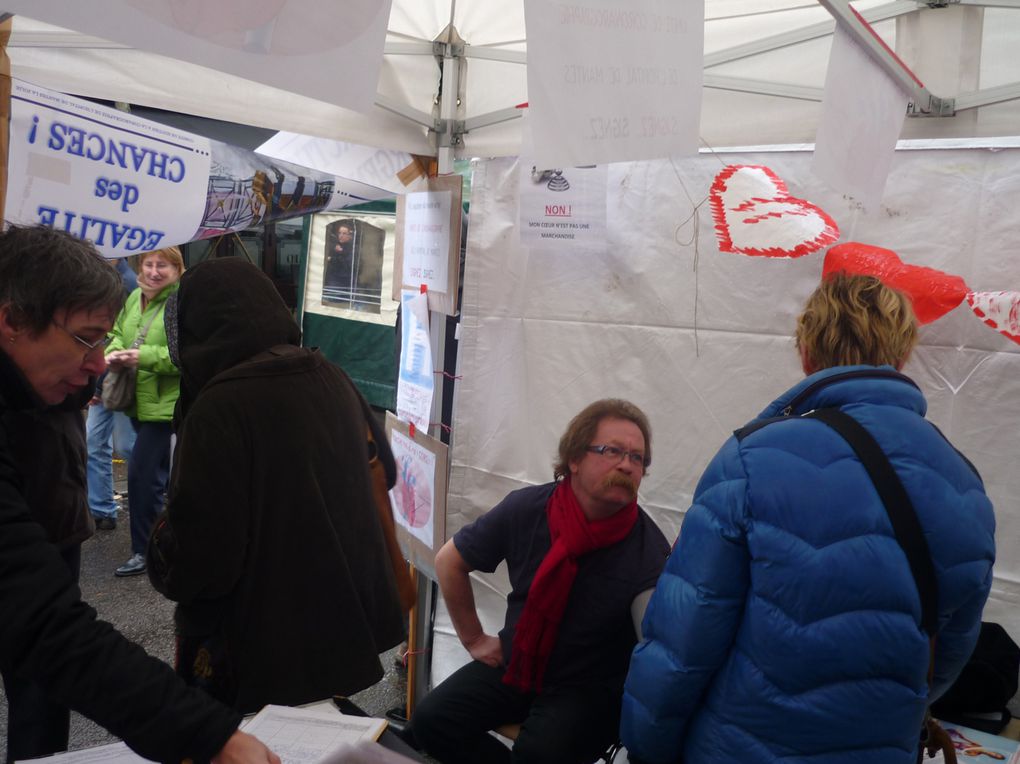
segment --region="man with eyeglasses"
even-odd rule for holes
[[[660,530],[636,503],[638,488],[651,460],[651,432],[646,415],[632,403],[614,398],[595,401],[574,417],[561,439],[553,482],[512,492],[492,510],[458,532],[436,555],[436,573],[457,634],[473,660],[428,694],[416,709],[404,736],[444,764],[480,762],[592,762],[617,738],[623,682],[636,638],[632,609],[655,584],[670,550]],[[484,633],[475,606],[469,576],[472,570],[491,572],[506,560],[511,585],[504,627],[497,637]],[[512,752],[487,732],[503,725],[521,723]]]

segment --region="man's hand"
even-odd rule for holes
[[[498,637],[493,636],[483,633],[468,643],[463,644],[473,659],[481,662],[494,668],[499,668],[503,662],[503,655],[501,643]]]
[[[281,759],[256,738],[239,730],[233,733],[221,750],[212,760],[212,764],[281,764]]]

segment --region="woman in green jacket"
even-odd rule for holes
[[[128,465],[128,492],[132,553],[131,558],[114,572],[118,576],[131,576],[144,573],[146,568],[145,552],[153,524],[163,505],[170,459],[171,421],[180,386],[180,373],[170,360],[163,318],[167,298],[178,289],[178,282],[184,270],[183,257],[176,246],[141,254],[137,289],[129,296],[113,327],[112,340],[106,355],[107,362],[113,369],[131,367],[137,369],[135,401],[127,412],[138,435]],[[144,333],[141,343],[136,340]]]

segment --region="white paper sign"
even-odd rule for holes
[[[524,0],[528,48],[529,121],[532,143],[524,152],[534,157],[540,169],[691,154],[697,151],[700,121],[704,35],[704,0],[576,0],[557,4],[542,0]]]
[[[125,256],[192,239],[205,211],[210,164],[210,142],[198,136],[13,79],[6,219],[19,224],[44,224],[92,241],[107,256]]]
[[[407,194],[404,223],[403,284],[425,284],[429,290],[445,294],[448,288],[448,268],[450,241],[450,215],[452,196],[449,191],[434,192],[416,192]]]
[[[397,481],[390,493],[395,510],[395,521],[405,528],[429,548],[433,549],[434,531],[436,456],[427,449],[419,445],[399,431],[394,428],[390,444],[397,467]]]
[[[191,0],[90,0],[86,3],[63,0],[7,0],[4,10],[137,48],[194,63],[340,106],[367,112],[375,99],[391,0],[304,0],[295,3],[282,0],[218,0],[198,3]]]
[[[520,219],[519,226],[521,243],[532,248],[580,245],[604,244],[606,227],[607,167],[603,165],[592,167],[571,167],[549,171],[539,171],[537,167],[522,160],[520,173],[519,210]]]
[[[812,172],[836,190],[850,195],[870,210],[875,209],[880,201],[906,113],[909,96],[837,23],[834,35],[826,79],[821,118],[816,135],[816,146],[812,163]]]
[[[401,297],[401,350],[397,389],[396,413],[399,418],[427,432],[430,420],[434,387],[433,369],[427,307],[427,295],[403,289]]]

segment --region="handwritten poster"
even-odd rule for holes
[[[419,192],[407,194],[405,203],[403,279],[404,284],[424,284],[430,290],[446,292],[448,279],[447,263],[450,244],[450,222],[451,194],[447,191],[434,192]]]
[[[697,152],[700,120],[704,38],[704,0],[579,0],[555,4],[543,0],[524,0],[528,50],[529,119],[532,145],[521,152],[534,157],[540,169],[691,154]]]
[[[401,348],[397,387],[397,417],[413,425],[427,433],[429,427],[434,389],[433,369],[426,295],[405,290],[402,294],[401,305]]]
[[[607,167],[603,165],[592,167],[571,167],[541,172],[535,165],[522,160],[519,184],[519,228],[521,243],[532,248],[604,244],[606,231]]]
[[[424,286],[427,291],[428,309],[450,315],[456,314],[459,286],[462,213],[463,179],[458,173],[427,178],[420,183],[418,188],[398,197],[395,255],[395,276],[393,284],[393,300],[399,300],[402,289],[418,291]]]

